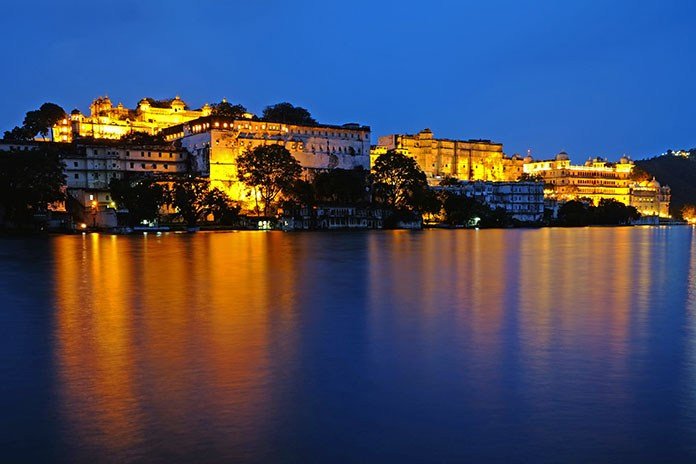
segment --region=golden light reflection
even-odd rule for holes
[[[295,354],[293,337],[274,338],[280,333],[291,334],[295,318],[295,251],[280,234],[246,233],[229,240],[231,234],[209,234],[124,237],[91,235],[57,237],[55,243],[57,313],[56,318],[57,358],[61,388],[61,409],[69,430],[82,435],[83,446],[120,455],[138,444],[155,448],[160,445],[141,443],[157,427],[171,437],[186,436],[187,428],[196,417],[209,421],[211,445],[238,450],[260,443],[275,401],[270,380],[275,363],[284,364]],[[236,434],[224,426],[232,423],[242,424]]]

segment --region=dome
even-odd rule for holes
[[[556,161],[567,160],[569,160],[569,156],[568,155],[565,151],[560,151],[556,156]]]
[[[648,182],[648,186],[655,188],[660,188],[660,183],[659,183],[654,176],[652,180]]]
[[[187,105],[181,100],[181,99],[178,95],[172,100],[171,105],[172,108],[176,107],[183,108]]]
[[[624,155],[620,158],[619,163],[622,164],[627,164],[631,161],[629,157],[625,155]]]

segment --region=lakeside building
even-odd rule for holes
[[[378,156],[391,149],[396,150],[415,159],[419,167],[426,174],[429,184],[436,186],[443,177],[451,177],[464,181],[516,181],[523,173],[524,159],[518,155],[508,156],[503,153],[503,145],[486,140],[458,140],[435,138],[430,129],[425,129],[416,134],[394,134],[378,137],[378,143],[371,152],[371,166]]]
[[[96,98],[90,106],[90,115],[83,115],[77,108],[71,112],[70,116],[60,121],[52,129],[53,142],[69,142],[79,137],[90,137],[96,139],[118,139],[134,132],[142,132],[154,135],[158,133],[163,129],[211,114],[213,108],[207,104],[198,110],[191,110],[179,96],[166,100],[157,100],[150,98],[143,98],[138,104],[137,109],[128,109],[120,103],[114,107],[108,96]]]
[[[439,186],[431,187],[437,191],[446,191],[476,199],[494,209],[503,209],[512,218],[521,222],[534,223],[542,222],[544,215],[544,186],[543,182],[527,181],[517,181],[513,182],[501,181],[474,181],[468,182],[464,181],[457,185]]]
[[[334,205],[320,204],[312,207],[304,205],[280,212],[280,225],[283,230],[309,230],[366,229],[383,229],[383,221],[386,214],[382,207],[367,205]]]
[[[661,186],[656,180],[639,182],[633,178],[634,162],[625,155],[616,164],[599,157],[590,159],[582,165],[572,165],[568,153],[560,152],[554,159],[538,161],[525,161],[524,172],[530,175],[539,176],[545,183],[544,193],[547,198],[562,202],[584,198],[591,200],[596,205],[602,199],[612,199],[635,207],[642,215],[669,218],[669,205],[672,193],[668,186]]]
[[[218,187],[227,193],[232,199],[241,203],[244,209],[251,210],[255,204],[253,192],[238,180],[236,159],[241,154],[258,146],[274,144],[284,146],[300,164],[307,179],[317,172],[339,168],[346,169],[369,169],[370,137],[370,127],[353,123],[340,125],[298,125],[255,120],[208,116],[165,129],[161,132],[167,141],[176,142],[189,152],[191,170],[197,174],[210,179],[212,187]]]
[[[107,227],[116,227],[116,205],[111,197],[109,186],[112,179],[122,179],[129,176],[140,177],[148,176],[165,182],[174,176],[187,174],[189,170],[188,151],[171,145],[155,146],[142,146],[106,140],[91,140],[71,143],[51,143],[58,151],[64,164],[65,186],[71,211],[76,219],[92,226]],[[36,150],[51,142],[25,141],[21,142],[0,142],[0,150],[7,151],[13,150],[24,151]],[[62,212],[67,210],[63,204]]]

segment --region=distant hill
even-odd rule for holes
[[[651,177],[655,177],[663,186],[668,185],[671,189],[671,197],[670,212],[673,217],[680,217],[681,208],[686,204],[696,205],[696,149],[674,153],[670,151],[663,155],[648,159],[634,161],[637,167],[636,176],[645,178],[646,173]]]

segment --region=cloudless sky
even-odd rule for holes
[[[536,158],[547,158],[564,149],[578,162],[594,155],[616,159],[624,153],[640,159],[669,149],[696,147],[696,1],[520,1],[510,0],[462,1],[381,1],[377,0],[323,1],[144,0],[40,2],[7,0],[0,15],[0,37],[3,53],[0,77],[0,131],[21,123],[24,113],[48,101],[87,112],[93,97],[104,95],[133,108],[141,97],[170,98],[178,94],[193,108],[225,98],[259,114],[265,106],[285,100],[308,108],[320,123],[360,122],[371,126],[373,137],[396,132],[414,133],[428,126],[438,137],[491,139],[503,143],[507,154],[531,151]]]

